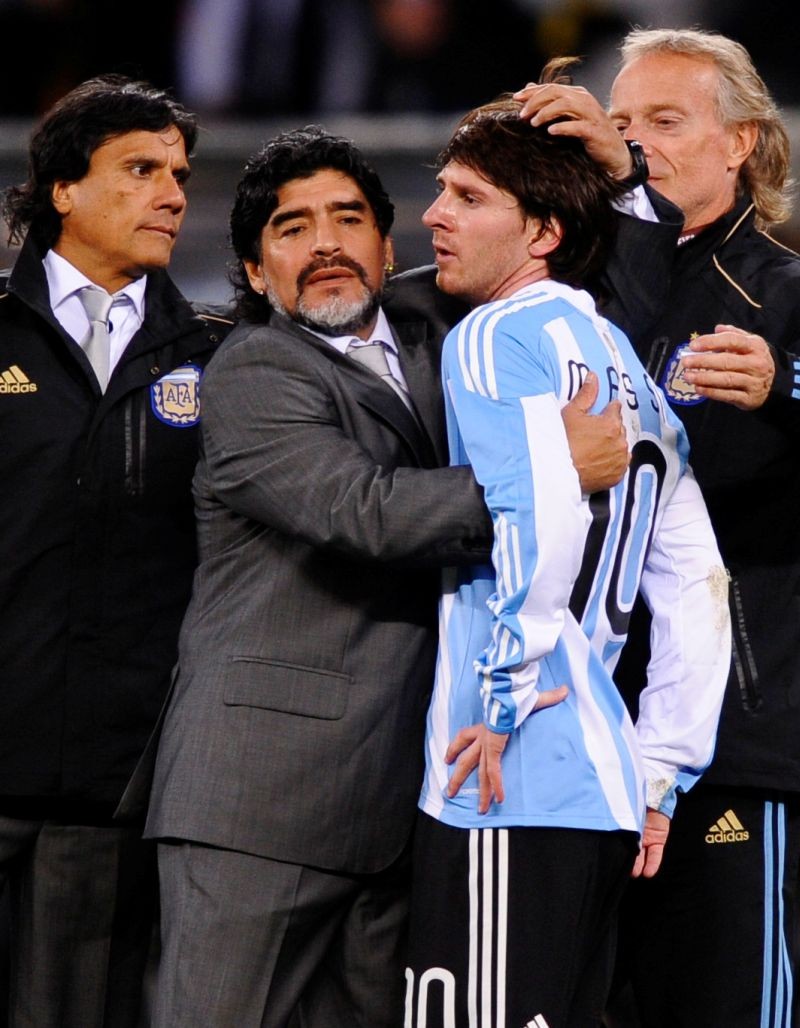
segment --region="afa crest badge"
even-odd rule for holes
[[[202,371],[194,365],[188,364],[177,368],[165,375],[151,386],[151,407],[156,417],[165,424],[175,427],[191,427],[197,424],[200,418],[200,406],[199,385]]]
[[[689,351],[689,343],[678,345],[673,353],[667,364],[659,384],[671,402],[680,405],[695,405],[703,402],[706,398],[697,394],[694,385],[686,381],[683,358]]]

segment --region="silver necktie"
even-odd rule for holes
[[[397,394],[416,419],[416,412],[407,389],[393,376],[389,367],[384,344],[380,342],[376,342],[369,344],[358,344],[354,342],[349,344],[346,352],[349,357],[366,367],[386,382]]]
[[[113,301],[113,297],[97,286],[85,286],[79,292],[79,297],[83,305],[90,323],[89,331],[80,344],[91,363],[102,392],[105,392],[109,377],[110,351],[110,338],[108,324],[108,318]]]

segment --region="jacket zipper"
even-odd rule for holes
[[[653,380],[657,383],[660,381],[667,360],[667,356],[671,353],[670,342],[670,338],[663,336],[656,339],[647,362],[647,370]]]
[[[763,704],[763,698],[759,687],[757,670],[746,627],[740,587],[737,579],[732,577],[731,584],[733,644],[733,663],[739,687],[742,704],[746,711],[753,713],[759,710]]]
[[[144,471],[146,456],[146,411],[139,395],[132,394],[125,400],[124,415],[124,480],[126,493],[131,496],[141,496],[144,492]]]

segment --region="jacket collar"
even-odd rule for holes
[[[429,395],[431,388],[431,365],[415,349],[412,334],[405,325],[400,332],[392,325],[393,333],[403,374],[420,418],[420,424],[391,389],[383,383],[369,370],[340,352],[318,336],[283,315],[272,313],[268,325],[303,340],[304,345],[311,345],[337,367],[349,380],[356,400],[382,420],[390,424],[397,433],[403,437],[422,465],[428,467],[442,463],[442,457],[431,433],[437,426]]]
[[[727,262],[728,257],[741,251],[741,242],[726,253],[725,247],[728,243],[754,231],[755,208],[750,195],[740,197],[732,209],[696,237],[679,248],[676,266],[683,267],[684,271],[707,264],[754,309],[761,309],[761,302],[750,293],[747,285]]]
[[[197,349],[197,331],[204,323],[171,281],[165,270],[157,270],[148,274],[145,296],[145,321],[128,344],[110,380],[108,389],[101,395],[82,349],[62,328],[51,310],[49,292],[45,270],[42,262],[45,250],[29,233],[21,249],[7,282],[7,291],[33,311],[65,341],[64,353],[79,365],[99,399],[96,418],[129,391],[151,384],[159,376],[185,363]]]
[[[60,326],[51,312],[47,280],[44,267],[42,263],[46,250],[35,239],[32,233],[28,233],[16,260],[7,282],[7,289],[24,303],[38,313],[61,332]]]
[[[679,246],[679,251],[686,250],[696,255],[704,253],[716,251],[733,237],[753,224],[755,217],[755,209],[751,197],[746,194],[737,199],[733,207],[714,222],[696,235]]]
[[[127,347],[123,360],[127,360],[136,355],[156,348],[163,338],[175,339],[196,328],[200,320],[188,302],[174,284],[165,270],[158,269],[148,274],[145,296],[146,321]],[[65,335],[52,313],[46,274],[42,263],[46,250],[30,232],[24,242],[7,282],[7,289],[43,318],[61,334]]]

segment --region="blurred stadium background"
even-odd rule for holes
[[[27,143],[38,116],[60,95],[90,75],[114,70],[141,77],[171,91],[200,117],[201,131],[189,186],[190,208],[172,260],[173,276],[188,297],[213,302],[227,301],[227,220],[235,186],[246,158],[278,130],[315,122],[355,140],[372,159],[396,205],[395,243],[400,269],[430,261],[429,237],[419,217],[434,195],[433,159],[460,115],[471,106],[537,77],[544,60],[558,52],[584,57],[574,79],[605,101],[613,74],[616,45],[630,26],[698,26],[723,31],[746,45],[785,114],[793,146],[796,178],[800,178],[800,77],[793,45],[800,28],[800,10],[767,0],[759,4],[731,0],[723,7],[705,0],[507,0],[141,0],[127,9],[105,0],[0,0],[0,33],[7,55],[0,72],[0,189],[24,179]],[[773,232],[781,242],[800,250],[800,215]],[[0,266],[9,266],[14,257],[0,232]]]

